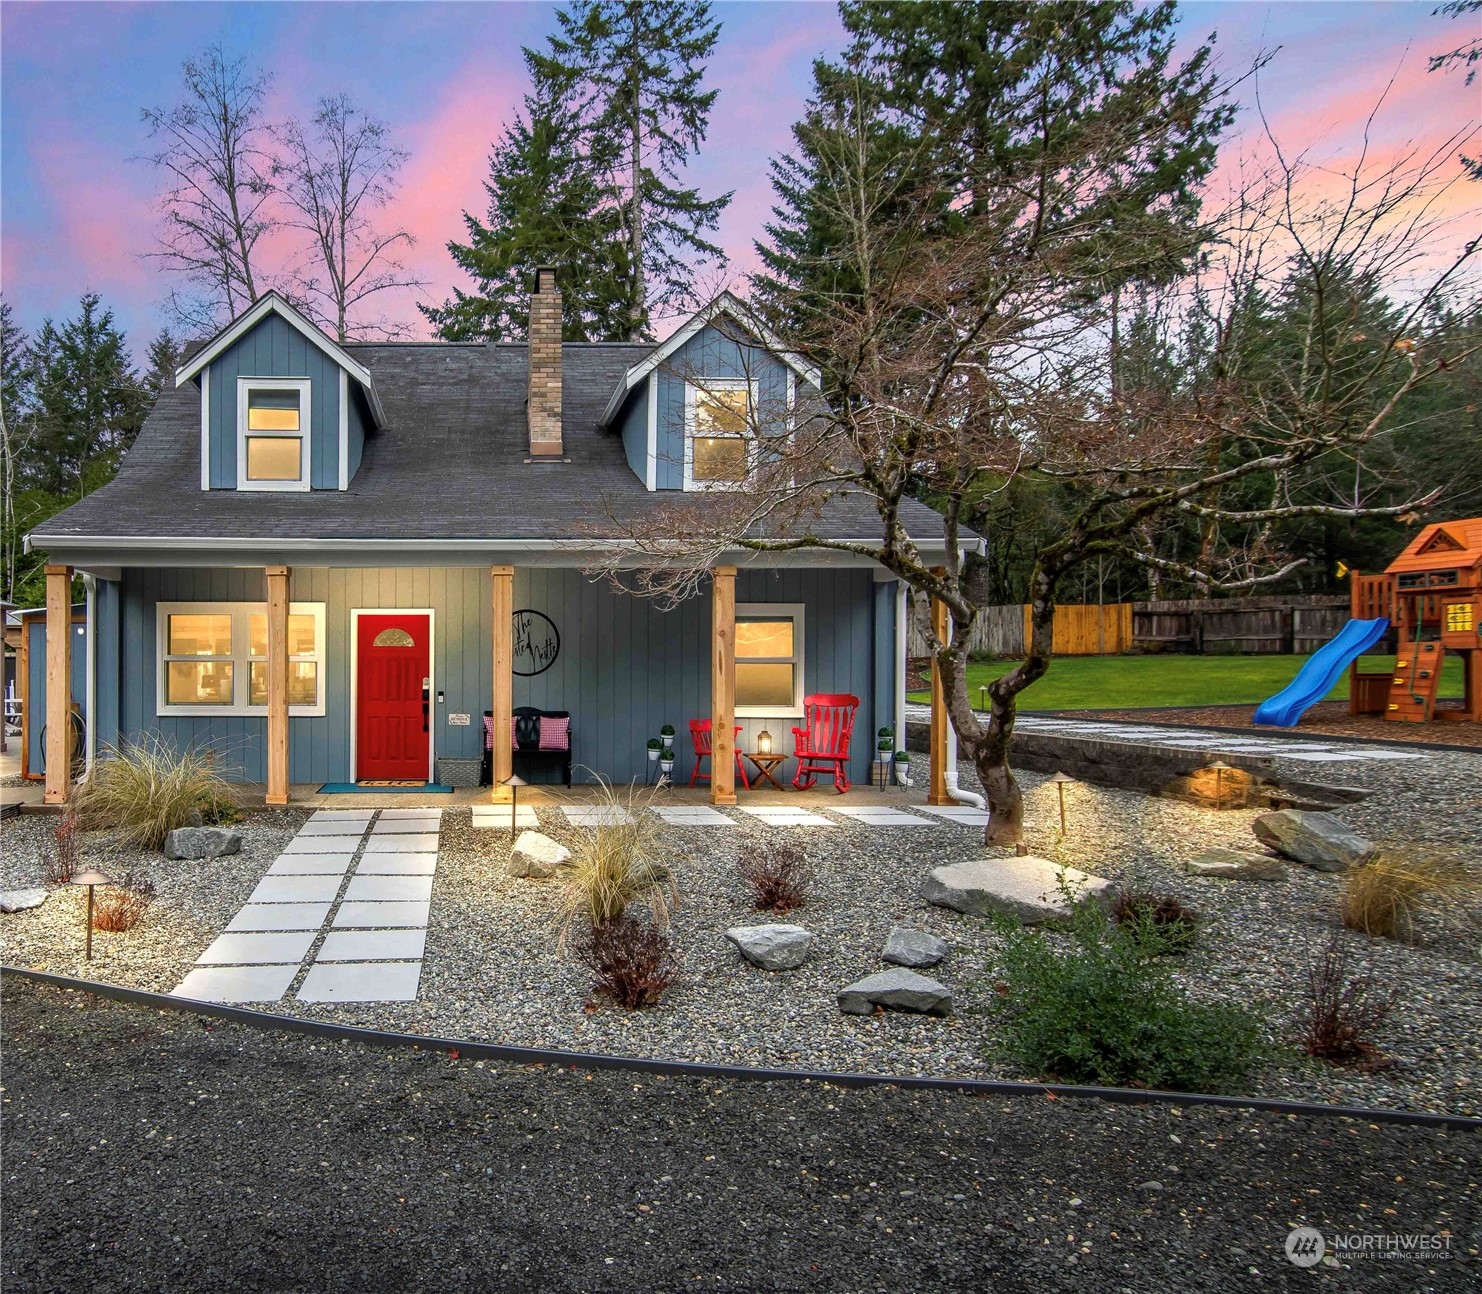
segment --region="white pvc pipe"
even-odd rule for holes
[[[904,580],[897,580],[896,585],[895,612],[895,688],[893,701],[894,711],[894,731],[896,735],[897,749],[906,750],[907,727],[906,698],[907,642],[907,589]]]
[[[955,801],[980,809],[986,809],[986,802],[983,796],[959,789],[957,764],[958,738],[949,718],[947,726],[945,781],[945,787],[949,797]],[[949,634],[951,630],[951,619],[949,614]]]

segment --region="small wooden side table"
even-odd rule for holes
[[[752,789],[757,789],[763,780],[769,782],[780,791],[787,789],[773,776],[773,772],[789,757],[782,753],[765,754],[744,752],[746,759],[754,765],[757,771],[757,778],[753,780]]]

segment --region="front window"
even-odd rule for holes
[[[739,604],[736,610],[735,645],[736,715],[746,717],[786,716],[802,714],[803,676],[803,608],[801,604]]]
[[[262,603],[159,603],[157,609],[161,679],[158,710],[159,714],[196,715],[227,713],[265,714],[268,700],[267,611]],[[290,715],[323,715],[324,603],[292,603],[288,619],[288,696]]]
[[[698,488],[726,488],[744,484],[749,474],[749,430],[751,415],[751,395],[749,382],[707,382],[702,386],[690,385],[687,395],[686,485]]]
[[[308,379],[239,379],[239,415],[238,488],[248,490],[306,490],[310,487],[309,470],[308,408],[310,393]]]

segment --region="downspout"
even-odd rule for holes
[[[85,593],[85,627],[86,641],[85,664],[85,702],[86,710],[85,733],[85,760],[83,780],[90,778],[96,757],[96,699],[97,683],[96,656],[98,636],[96,632],[96,576],[85,572],[83,578]]]
[[[907,642],[907,588],[904,580],[897,580],[895,602],[895,651],[894,672],[895,687],[893,699],[894,727],[898,749],[905,749],[907,727],[906,698]]]
[[[952,731],[949,724],[947,747],[945,777],[945,787],[948,794],[954,801],[968,805],[981,810],[986,809],[986,800],[982,795],[959,789],[957,764],[958,742],[956,732]],[[986,554],[986,540],[980,538],[975,547],[980,556]]]

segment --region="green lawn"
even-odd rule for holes
[[[1021,710],[1104,709],[1131,707],[1258,704],[1290,683],[1308,657],[1280,655],[1258,656],[1199,656],[1168,654],[1163,655],[1053,658],[1047,675],[1020,695]],[[1010,668],[1013,662],[993,661],[968,665],[970,696],[975,707],[980,701],[979,688]],[[1462,660],[1453,655],[1445,660],[1440,696],[1451,698],[1462,696]],[[1363,671],[1392,672],[1394,656],[1374,655],[1361,658]],[[1346,670],[1327,699],[1346,699],[1349,691]],[[928,701],[928,693],[911,693],[911,700]]]

